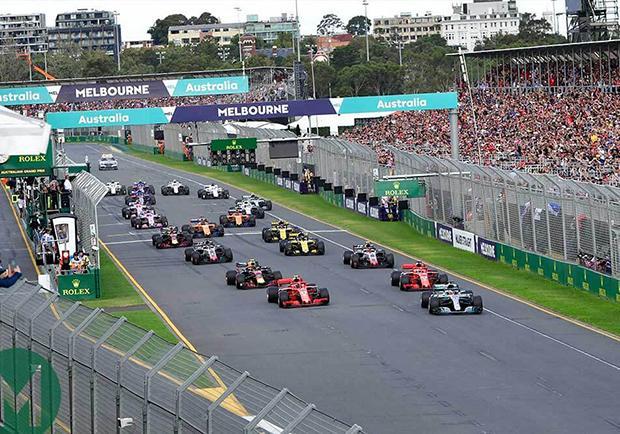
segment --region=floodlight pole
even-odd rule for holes
[[[370,61],[369,48],[369,31],[367,21],[368,23],[368,13],[367,9],[368,5],[368,0],[363,0],[363,3],[365,11],[365,20],[364,25],[365,29],[366,49],[366,61],[368,62]]]

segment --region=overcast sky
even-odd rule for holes
[[[103,0],[0,0],[0,13],[22,13],[45,12],[48,26],[52,26],[58,13],[72,11],[81,8],[92,8],[118,11],[120,15],[119,19],[122,26],[123,40],[136,40],[148,38],[147,30],[157,19],[173,13],[182,13],[187,16],[198,15],[204,11],[208,11],[223,21],[237,21],[236,5],[242,9],[241,18],[248,14],[258,14],[261,20],[284,13],[295,14],[295,0]],[[351,16],[364,14],[363,0],[298,0],[300,21],[303,34],[314,33],[317,25],[323,15],[329,13],[335,13],[346,23]],[[451,5],[460,0],[369,0],[368,13],[369,18],[398,15],[401,11],[421,14],[427,11],[437,14],[451,14]],[[552,11],[552,0],[517,0],[517,6],[521,12],[534,12],[540,17],[543,11]],[[557,13],[564,10],[564,0],[556,0]]]

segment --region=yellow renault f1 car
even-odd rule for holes
[[[290,239],[302,231],[300,229],[292,225],[287,222],[280,220],[276,221],[272,221],[271,226],[267,228],[263,228],[262,233],[262,237],[265,242],[269,243],[273,243]]]
[[[302,232],[287,240],[280,241],[279,245],[280,247],[280,252],[284,253],[287,256],[298,256],[321,255],[325,255],[325,246],[323,241],[308,236],[308,234]]]

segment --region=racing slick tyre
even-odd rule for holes
[[[448,276],[444,273],[442,273],[438,275],[438,280],[437,280],[439,284],[446,284],[450,281],[448,281]]]
[[[122,195],[126,195],[127,193],[127,187],[125,186],[121,186],[120,193]]]
[[[128,207],[123,207],[122,210],[122,214],[123,218],[128,219],[130,218],[130,212]]]
[[[317,246],[317,251],[318,255],[325,255],[325,245],[323,241],[318,241]]]
[[[161,189],[161,193],[163,196],[167,196],[169,192],[169,189],[166,187],[162,187]]]
[[[324,302],[324,305],[328,305],[330,302],[330,297],[329,292],[327,288],[320,288],[319,291],[319,296],[320,298],[324,298],[328,301]]]
[[[394,256],[392,253],[387,253],[386,256],[386,268],[393,268],[395,263]]]
[[[283,252],[285,256],[292,256],[294,253],[292,247],[288,244],[284,246],[284,248]]]
[[[287,245],[287,241],[286,240],[283,240],[279,241],[279,251],[282,253],[284,253]]]
[[[126,196],[125,199],[125,205],[129,205],[131,201],[131,198],[128,196]]]
[[[230,195],[229,191],[227,190],[223,190],[222,194],[222,198],[224,199],[228,199]]]
[[[220,224],[222,225],[226,225],[228,223],[228,219],[226,215],[220,215],[219,220]]]
[[[279,271],[274,271],[273,274],[273,279],[276,280],[282,279],[282,273]]]
[[[272,239],[271,234],[271,230],[268,228],[263,228],[262,231],[262,237],[263,241],[268,243],[271,242]]]
[[[476,308],[474,313],[477,314],[481,314],[483,311],[483,304],[482,297],[478,295],[477,295],[473,297],[472,304],[474,308]]]
[[[191,229],[190,225],[187,224],[183,224],[181,228],[181,232],[185,232],[190,233],[192,232]]]
[[[161,223],[163,227],[168,226],[168,221],[166,217],[161,217]]]
[[[232,262],[233,260],[233,253],[231,249],[230,248],[226,248],[224,249],[223,262]]]
[[[391,286],[397,287],[399,286],[401,273],[400,271],[394,270],[391,274]]]
[[[236,276],[235,280],[235,284],[237,289],[244,289],[245,278],[244,275],[240,274]]]
[[[153,185],[149,185],[147,189],[152,195],[155,195],[155,189]]]
[[[191,256],[191,261],[193,265],[200,265],[201,260],[201,256],[199,252],[193,252]]]
[[[263,219],[265,216],[265,211],[261,208],[257,208],[256,217],[256,218],[261,219]]]
[[[275,286],[273,287],[268,287],[267,290],[267,299],[268,303],[276,303],[278,302],[278,298],[279,288]]]
[[[206,191],[203,189],[199,189],[197,192],[197,197],[200,199],[206,199]]]
[[[278,298],[278,304],[280,308],[286,308],[286,306],[284,303],[289,301],[289,296],[288,292],[283,290],[284,291],[279,291]]]
[[[150,203],[150,205],[156,205],[157,202],[155,197],[153,196],[151,196],[149,201]]]
[[[350,264],[351,268],[355,269],[359,268],[360,264],[360,258],[358,254],[352,254],[350,258]]]
[[[440,308],[439,304],[439,300],[436,298],[433,298],[429,299],[429,307],[428,305],[429,314],[434,314],[434,315],[439,313]]]
[[[189,187],[184,187],[183,189],[183,193],[181,194],[185,195],[189,195],[190,193],[190,191]]]
[[[190,262],[191,260],[192,255],[194,252],[194,250],[190,248],[186,249],[185,249],[184,253],[186,262]]]
[[[133,217],[132,219],[131,217],[130,223],[133,228],[137,228],[137,218]]]
[[[268,200],[264,202],[264,209],[267,211],[271,211],[272,209],[272,202],[269,200]]]
[[[212,236],[215,237],[223,237],[225,233],[225,229],[224,226],[220,225],[218,225],[213,229]]]
[[[162,236],[159,234],[154,234],[152,237],[152,242],[153,246],[157,246],[158,243],[161,243],[162,239]]]
[[[431,292],[430,291],[426,291],[422,293],[421,298],[421,308],[426,309],[428,309]]]
[[[236,277],[237,275],[236,271],[232,270],[230,270],[226,272],[226,284],[230,286],[235,285],[236,281]]]
[[[255,227],[256,225],[256,216],[252,215],[249,215],[248,220],[248,226],[251,227]]]
[[[345,251],[343,255],[343,264],[345,265],[349,265],[353,254],[353,252],[349,251]]]
[[[399,289],[402,291],[407,291],[405,285],[408,285],[410,283],[410,279],[409,276],[405,275],[402,275],[399,280]]]

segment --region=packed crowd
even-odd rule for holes
[[[471,104],[467,93],[460,93],[459,126],[461,159],[477,163],[481,157],[483,164],[510,169],[514,168],[535,172],[554,174],[573,179],[601,184],[620,185],[620,95],[591,89],[574,90],[558,94],[542,91],[519,94],[499,93],[489,90],[478,90],[473,93],[473,104],[477,120],[477,132],[474,126]],[[379,162],[388,166],[393,165],[394,158],[384,145],[391,145],[402,150],[439,157],[450,157],[450,127],[447,111],[427,111],[423,112],[399,112],[370,124],[350,130],[345,134],[347,139],[373,147],[377,151]]]
[[[288,93],[288,86],[284,80],[267,85],[251,87],[250,92],[242,94],[218,95],[209,95],[186,97],[174,97],[143,99],[113,99],[97,101],[69,102],[61,102],[53,104],[45,104],[14,106],[10,108],[25,116],[43,118],[46,113],[51,112],[82,111],[147,108],[156,107],[166,107],[189,106],[220,104],[235,104],[251,102],[276,101],[287,99]]]

